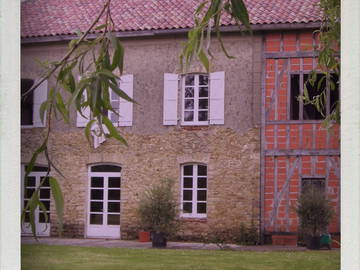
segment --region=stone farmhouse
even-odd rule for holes
[[[119,86],[139,103],[135,105],[112,95],[113,106],[119,106],[120,116],[109,115],[129,144],[128,148],[112,139],[96,142],[91,147],[84,136],[84,126],[88,120],[71,111],[71,126],[54,119],[52,124],[54,130],[50,138],[50,156],[66,179],[51,171],[60,180],[65,199],[64,220],[64,236],[133,239],[140,230],[136,209],[144,191],[150,186],[165,178],[174,179],[174,194],[179,200],[181,227],[178,238],[196,240],[207,236],[216,227],[231,228],[242,223],[256,225],[264,241],[276,234],[297,235],[298,220],[293,208],[304,186],[313,185],[326,190],[337,214],[328,230],[334,235],[340,235],[340,175],[339,126],[328,131],[321,126],[323,116],[312,107],[296,99],[303,91],[303,83],[317,63],[316,40],[312,32],[320,26],[320,9],[317,0],[246,0],[254,35],[241,34],[233,21],[225,19],[222,27],[225,46],[235,59],[227,59],[216,40],[212,42],[213,59],[210,74],[206,73],[201,64],[194,63],[189,74],[180,74],[179,57],[187,32],[192,25],[195,7],[201,2],[194,0],[136,0],[132,1],[112,0],[112,10],[117,34],[125,48],[125,71]],[[76,37],[75,30],[86,30],[95,14],[100,10],[102,1],[86,0],[78,1],[28,0],[21,3],[21,26],[22,40],[21,65],[22,91],[26,91],[40,75],[41,69],[36,60],[56,61],[66,53],[68,42]],[[48,90],[55,82],[49,79],[36,89],[22,104],[21,125],[23,170],[41,141],[45,128],[39,117],[39,106],[47,98]],[[43,213],[36,211],[37,235],[54,237],[57,233],[56,212],[49,188],[45,185],[39,193],[50,215],[50,221],[46,223]],[[45,158],[40,156],[27,184],[21,191],[24,203],[47,171]],[[331,91],[324,114],[329,114],[332,105],[339,97],[338,91]],[[23,235],[30,234],[29,226],[26,222],[22,227]],[[310,90],[310,95],[315,95],[314,89]]]

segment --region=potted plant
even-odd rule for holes
[[[310,249],[320,249],[320,243],[321,235],[327,231],[327,228],[332,218],[334,212],[329,200],[327,198],[325,192],[317,188],[311,186],[306,188],[303,193],[302,193],[298,202],[298,205],[296,210],[299,218],[301,231],[307,239],[307,247]]]
[[[147,228],[151,231],[152,247],[166,247],[167,243],[167,237],[172,234],[175,233],[178,227],[178,211],[177,202],[174,198],[172,190],[173,181],[168,179],[160,182],[159,184],[152,187],[145,192],[139,205],[138,212],[141,224],[145,228]]]

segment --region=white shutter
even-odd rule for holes
[[[177,125],[177,121],[178,119],[177,115],[178,95],[178,76],[177,74],[165,73],[164,76],[164,90],[163,111],[163,124],[166,125]]]
[[[82,114],[87,117],[86,118],[82,116],[79,112],[77,112],[77,116],[76,125],[78,127],[85,127],[90,119],[90,109],[87,105],[87,107],[82,109]],[[87,100],[86,99],[86,91],[84,91],[83,94],[83,101]]]
[[[133,118],[133,103],[121,98],[120,97],[119,108],[119,126],[132,126]],[[119,88],[125,92],[129,97],[133,98],[133,76],[132,74],[128,74],[120,77]]]
[[[36,127],[44,127],[45,125],[45,123],[42,123],[40,116],[40,107],[43,102],[47,100],[47,97],[48,81],[46,80],[40,84],[34,91],[34,96],[33,115],[33,126]],[[45,116],[44,118],[44,122],[46,121]]]
[[[225,72],[215,72],[210,74],[210,114],[209,121],[210,119],[210,124],[224,124],[224,100],[225,82],[224,84],[225,78]]]

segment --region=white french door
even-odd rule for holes
[[[121,193],[121,178],[120,167],[109,165],[99,165],[91,167],[89,174],[89,191],[88,204],[87,225],[87,237],[112,238],[120,238],[120,215]],[[117,171],[115,171],[117,167]]]
[[[46,209],[47,219],[43,211],[39,209],[39,207],[36,208],[34,214],[36,233],[37,236],[50,236],[50,187],[48,178],[44,179],[47,172],[47,168],[43,167],[35,166],[33,169],[34,171],[30,173],[26,180],[22,177],[22,209],[26,206],[32,195],[39,186],[41,181],[45,180],[43,184],[40,188],[39,195],[40,200],[44,205]],[[26,210],[25,215],[25,220],[23,224],[21,224],[21,233],[24,235],[31,235],[32,233],[30,222],[30,212]]]

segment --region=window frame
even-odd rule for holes
[[[298,109],[299,115],[299,119],[292,119],[292,115],[291,110],[292,112],[291,103],[292,105],[291,97],[292,99],[291,76],[294,75],[299,75],[299,96],[303,95],[304,89],[304,82],[305,84],[304,76],[307,75],[309,76],[312,73],[309,71],[290,71],[288,74],[288,89],[287,94],[288,92],[287,105],[287,119],[290,121],[294,121],[317,122],[321,122],[326,118],[320,119],[304,119],[304,106],[305,106],[302,99],[299,100]],[[331,100],[331,90],[329,85],[326,85],[326,98],[325,117],[329,116],[331,112],[330,104]],[[337,100],[340,100],[340,84],[338,89],[339,95],[339,99]],[[322,72],[317,72],[318,76]],[[339,79],[338,82],[340,83]]]
[[[210,73],[188,73],[181,76],[181,110],[181,120],[180,122],[181,126],[208,126],[210,123]],[[184,120],[185,112],[185,86],[186,88],[185,82],[186,76],[190,76],[188,75],[194,75],[194,110],[193,108],[194,116],[194,120],[192,121],[186,121]],[[199,110],[198,106],[200,98],[199,95],[199,87],[200,89],[199,81],[199,77],[200,75],[204,75],[208,76],[208,94],[207,98],[208,102],[208,106],[207,110],[201,110],[203,111],[207,111],[207,120],[203,121],[199,121],[198,118]]]
[[[205,219],[207,218],[208,208],[208,168],[207,164],[199,163],[186,163],[181,165],[181,179],[180,210],[180,216],[183,218],[192,218]],[[184,188],[184,177],[191,177],[189,176],[184,176],[184,167],[186,166],[193,166],[193,172],[192,179],[193,183],[192,188]],[[184,200],[183,198],[184,190],[192,190],[192,201],[191,199],[192,207],[192,213],[184,213],[183,208],[183,203],[186,202],[191,202],[188,200]],[[206,176],[203,176],[204,178],[206,177],[206,188],[198,188],[198,168],[199,164],[201,166],[205,166],[207,171]],[[197,200],[197,191],[199,191],[200,190],[205,190],[206,192],[206,201],[201,201]],[[205,203],[206,205],[206,213],[198,213],[197,210],[197,204],[200,203]],[[196,170],[196,175],[195,173]]]

